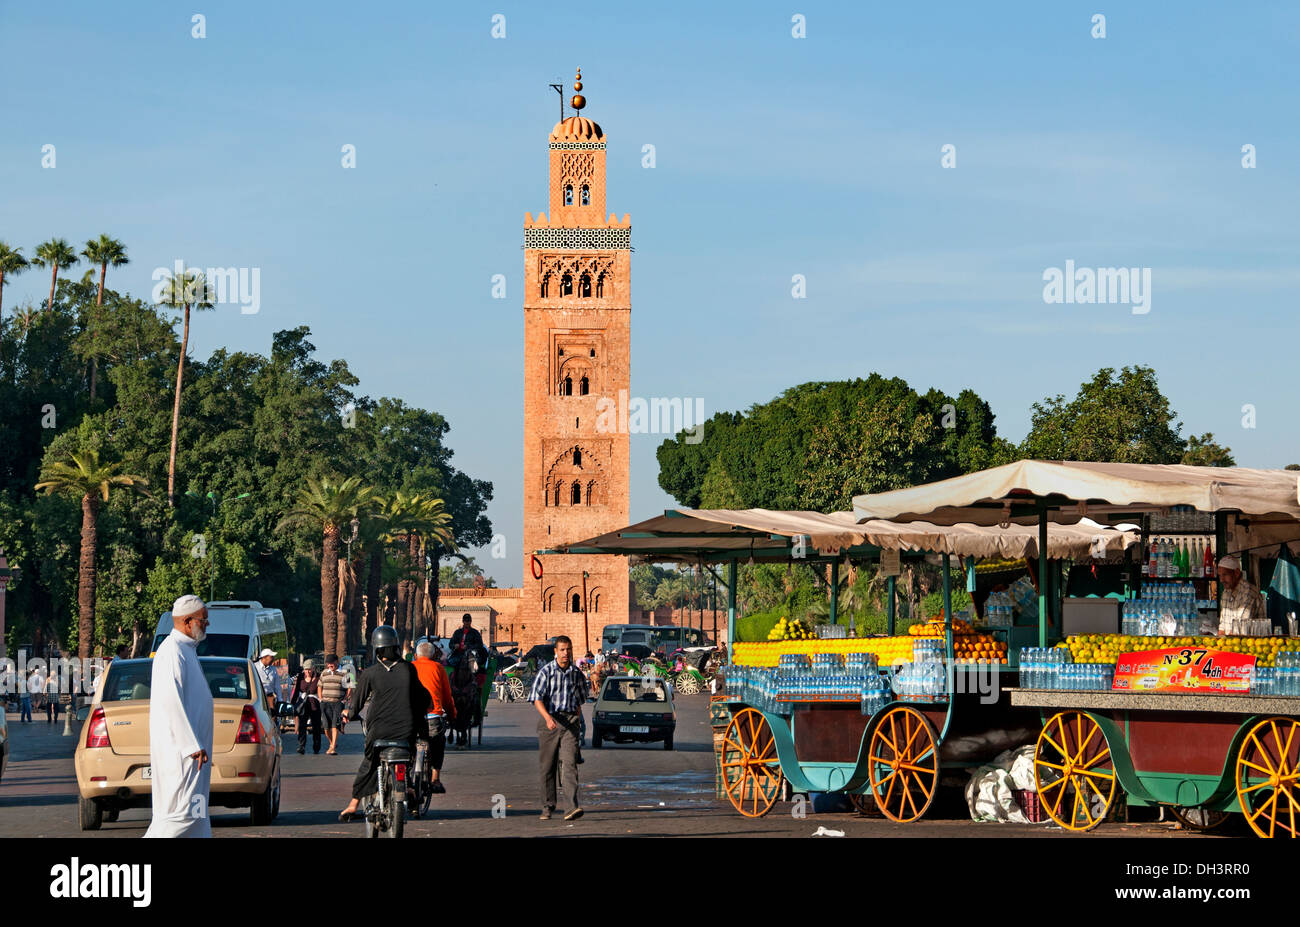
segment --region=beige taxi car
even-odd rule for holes
[[[151,806],[151,777],[149,731],[149,700],[153,661],[149,659],[115,659],[99,681],[77,745],[74,762],[79,791],[79,822],[81,830],[97,830],[104,820],[116,821],[122,809]],[[213,750],[210,795],[210,806],[248,808],[250,824],[268,825],[279,814],[282,743],[274,712],[250,661],[242,657],[200,657],[200,662],[214,700]]]

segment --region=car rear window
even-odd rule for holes
[[[109,668],[103,687],[101,701],[106,702],[149,700],[153,662],[124,664],[116,660]],[[246,661],[208,659],[200,662],[213,698],[249,700],[250,684]]]
[[[639,679],[610,680],[606,683],[602,696],[605,701],[629,703],[640,702],[651,702],[662,703],[667,701],[667,691],[661,680],[647,680]]]

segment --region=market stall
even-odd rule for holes
[[[1226,625],[1207,635],[1201,616],[1221,592],[1212,576],[1194,576],[1187,549],[1164,533],[1144,549],[1125,626],[1029,656],[1010,704],[1039,711],[1043,721],[1035,746],[1035,780],[1043,808],[1057,824],[1072,830],[1090,830],[1105,820],[1120,788],[1130,805],[1167,805],[1191,826],[1216,827],[1227,813],[1241,813],[1258,836],[1296,835],[1300,795],[1300,641],[1265,620]],[[1213,516],[1213,553],[1238,555],[1300,539],[1300,486],[1295,472],[1177,466],[1025,461],[937,483],[853,499],[858,518],[924,519],[929,523],[1003,523],[1037,521],[1040,534],[1050,530],[1052,518],[1068,524],[1082,517],[1140,520],[1147,536],[1153,520],[1197,513]],[[1048,608],[1040,604],[1040,641],[1046,645]],[[1192,517],[1191,533],[1198,536],[1211,526]]]
[[[1012,707],[1000,679],[1017,668],[1008,656],[1007,629],[977,629],[952,614],[950,558],[967,557],[972,571],[976,558],[1034,558],[1055,562],[1065,558],[1119,558],[1138,541],[1136,532],[1091,525],[1058,526],[1041,535],[1034,529],[855,521],[853,514],[679,509],[624,529],[557,549],[556,554],[622,554],[653,562],[672,561],[727,565],[729,665],[725,693],[730,717],[719,740],[719,767],[725,793],[735,809],[750,817],[770,811],[785,780],[797,792],[842,792],[861,802],[868,796],[883,814],[902,823],[920,818],[933,802],[943,768],[969,768],[1035,736],[1037,713]],[[937,554],[943,567],[943,620],[914,624],[905,635],[893,634],[893,582],[889,589],[890,634],[857,639],[837,624],[838,568],[845,562],[878,563],[884,555],[916,560]],[[777,642],[736,642],[736,570],[739,563],[787,562],[829,567],[832,638],[815,638],[796,624]]]

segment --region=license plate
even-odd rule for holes
[[[621,733],[632,733],[649,734],[649,726],[631,725],[623,725],[619,727]]]
[[[142,778],[149,781],[152,777],[152,770],[150,766],[142,767]]]

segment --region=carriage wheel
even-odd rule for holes
[[[884,711],[873,730],[869,750],[870,782],[876,808],[886,817],[898,823],[909,823],[921,818],[933,802],[938,787],[939,767],[937,736],[930,722],[913,707],[898,706]]]
[[[525,698],[527,694],[527,688],[523,680],[517,677],[509,677],[507,687],[512,700],[521,700]]]
[[[1275,717],[1262,720],[1249,731],[1239,749],[1236,764],[1236,788],[1239,805],[1253,831],[1259,836],[1269,838],[1280,836],[1297,837],[1297,824],[1300,819],[1300,785],[1297,780],[1300,775],[1300,722],[1288,718]]]
[[[678,674],[676,681],[676,688],[678,693],[684,695],[693,695],[698,694],[701,690],[698,678],[692,673],[688,671]]]
[[[771,809],[780,791],[782,776],[773,735],[762,713],[747,706],[734,714],[725,730],[721,761],[724,790],[733,807],[746,817],[761,817]]]
[[[1104,733],[1092,717],[1082,711],[1066,711],[1057,714],[1047,721],[1037,741],[1034,757],[1034,768],[1037,791],[1044,810],[1054,822],[1065,829],[1082,832],[1093,829],[1105,820],[1111,808],[1116,788],[1114,764]]]

